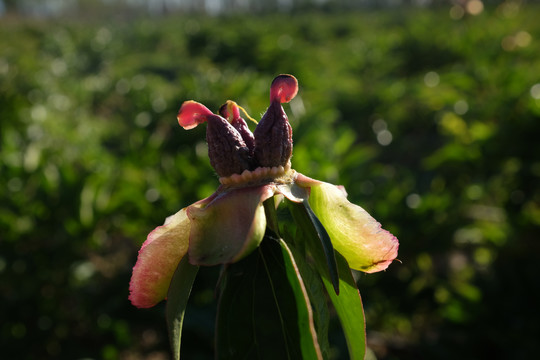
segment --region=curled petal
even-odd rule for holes
[[[323,182],[320,181],[309,177],[304,175],[300,173],[296,173],[294,181],[296,184],[306,188],[310,188],[310,187],[322,184]]]
[[[346,193],[340,188],[334,185],[322,182],[319,186],[312,186],[309,202],[313,210],[329,234],[335,249],[346,258],[351,268],[370,273],[385,270],[397,256],[399,244],[397,238],[387,231],[381,228],[381,225],[362,208],[349,202],[346,197]]]
[[[148,308],[155,305],[166,297],[169,285],[173,275],[180,261],[187,252],[189,242],[190,224],[185,208],[175,214],[167,218],[164,225],[158,227],[150,233],[139,251],[137,261],[134,267],[129,289],[130,293],[129,298],[133,305],[140,308]]]
[[[293,99],[296,95],[298,91],[298,81],[293,75],[283,74],[276,77],[273,81],[271,85],[270,100],[272,102],[276,100],[280,103],[287,103]]]
[[[194,101],[190,100],[184,102],[178,112],[177,119],[180,125],[186,130],[191,129],[204,122],[207,121],[207,117],[214,114],[206,107],[204,105]]]
[[[277,185],[277,190],[280,194],[284,196],[289,200],[297,203],[301,203],[309,197],[309,188],[299,186],[293,183],[294,184],[281,184]]]
[[[300,203],[309,198],[310,191],[311,187],[316,186],[324,183],[306,176],[298,172],[294,172],[292,176],[292,183],[277,184],[277,190],[281,195],[285,196],[289,200],[298,203]]]
[[[272,196],[275,190],[273,184],[253,187],[234,189],[216,196],[209,204],[194,204],[188,208],[188,215],[192,222],[192,229],[190,237],[189,255],[190,263],[197,265],[212,265],[232,263],[237,261],[248,254],[259,245],[263,238],[266,226],[266,220],[262,202]]]

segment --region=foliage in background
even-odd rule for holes
[[[129,276],[139,247],[147,233],[180,207],[210,194],[218,183],[207,160],[204,132],[187,134],[176,124],[176,113],[182,101],[195,98],[216,110],[224,98],[233,98],[253,114],[263,114],[267,103],[267,85],[277,73],[293,73],[300,80],[300,93],[287,110],[294,130],[294,169],[322,180],[345,185],[351,201],[360,204],[400,239],[400,264],[394,264],[385,274],[359,275],[357,281],[364,300],[369,345],[379,359],[527,358],[534,349],[537,317],[532,311],[540,299],[536,276],[540,217],[540,151],[537,139],[540,130],[540,26],[536,18],[538,7],[486,9],[481,15],[453,20],[446,11],[377,12],[331,15],[313,14],[254,17],[175,17],[126,21],[33,21],[5,17],[0,25],[0,237],[1,349],[6,358],[168,358],[168,345],[162,307],[138,312],[127,301]],[[184,322],[184,357],[210,359],[213,353],[214,288],[216,269],[201,269]],[[345,358],[345,339],[335,331],[330,334],[333,359]]]

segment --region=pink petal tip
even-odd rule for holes
[[[190,100],[183,103],[178,113],[177,118],[178,122],[184,129],[189,130],[206,121],[208,116],[214,115],[207,107],[200,103]]]
[[[298,81],[293,75],[283,74],[276,77],[273,81],[271,85],[270,98],[271,101],[277,100],[281,103],[287,103],[293,99],[296,95],[298,91]]]

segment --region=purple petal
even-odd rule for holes
[[[211,265],[231,263],[239,260],[248,254],[259,245],[263,238],[266,226],[266,220],[262,202],[272,196],[275,191],[275,185],[265,185],[253,187],[234,189],[218,195],[208,204],[198,203],[188,207],[188,215],[192,222],[192,228],[190,238],[189,255],[190,263],[197,265]]]

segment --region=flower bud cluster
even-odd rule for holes
[[[270,92],[270,105],[253,132],[251,132],[245,120],[241,117],[238,104],[228,100],[219,110],[219,115],[213,113],[202,104],[192,101],[186,101],[180,109],[177,118],[181,126],[188,130],[203,122],[207,122],[207,139],[210,162],[224,184],[235,182],[239,179],[250,178],[249,173],[260,168],[289,169],[293,146],[292,135],[292,130],[285,112],[281,104],[288,102],[295,96],[298,90],[297,80],[291,75],[279,75],[272,82]]]

